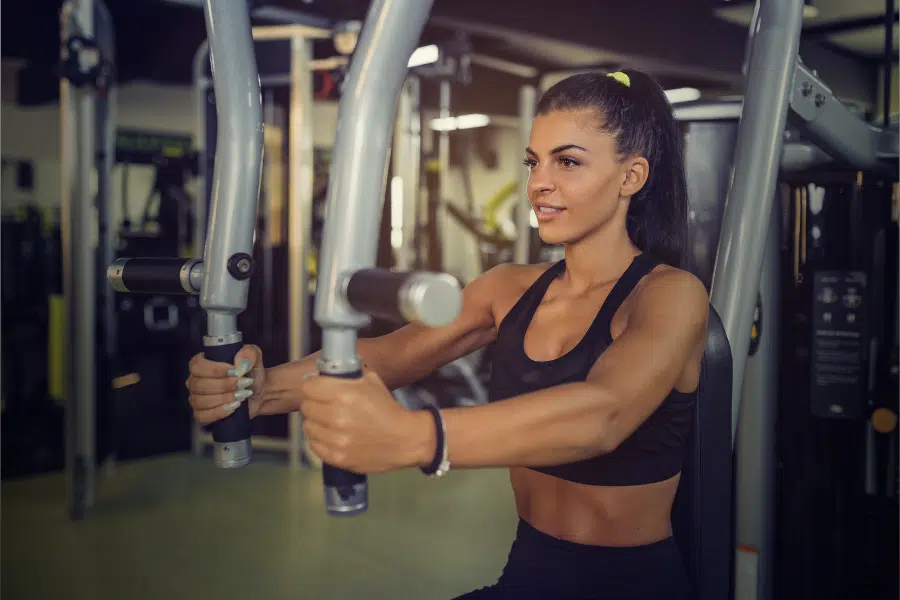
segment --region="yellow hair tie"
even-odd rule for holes
[[[621,83],[627,87],[630,87],[630,79],[628,75],[622,72],[616,72],[612,73],[608,73],[607,76],[612,78]]]

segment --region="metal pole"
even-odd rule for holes
[[[723,225],[712,282],[711,303],[720,315],[732,348],[733,366],[732,421],[732,441],[735,437],[746,362],[750,341],[750,333],[762,264],[765,242],[782,152],[782,143],[798,50],[803,6],[802,0],[759,0],[759,26],[752,47],[735,155],[734,170],[723,217]]]
[[[101,324],[102,354],[96,358],[102,363],[100,385],[96,386],[97,398],[105,398],[105,410],[110,414],[115,414],[115,395],[111,385],[111,378],[116,375],[117,334],[114,290],[105,283],[105,267],[115,261],[116,228],[111,221],[112,191],[112,173],[115,162],[117,92],[113,84],[115,43],[114,23],[107,7],[101,0],[96,0],[95,5],[95,27],[100,53],[110,64],[110,78],[104,94],[95,101],[97,153],[96,164],[98,169],[96,211],[98,224],[99,250],[95,256],[94,286],[98,304],[102,309]],[[112,464],[113,456],[111,451],[108,464]]]
[[[389,188],[390,198],[390,243],[393,250],[395,268],[400,271],[406,271],[409,267],[407,248],[405,244],[405,235],[407,223],[405,222],[406,204],[406,181],[408,162],[408,144],[409,140],[408,131],[410,116],[409,80],[407,80],[401,91],[398,103],[393,138],[392,149],[390,155],[392,175]]]
[[[93,504],[95,489],[95,300],[95,260],[93,242],[93,198],[91,186],[94,167],[96,134],[94,95],[90,85],[80,85],[64,77],[60,81],[61,135],[60,185],[64,291],[67,313],[66,346],[69,350],[67,362],[66,419],[67,450],[66,461],[68,504],[71,519],[84,518],[84,511]],[[89,40],[94,36],[94,5],[92,0],[70,0],[63,5],[61,12],[61,38],[63,42],[63,61],[70,55],[66,43],[73,36],[79,35]],[[96,60],[79,54],[79,68],[90,68]]]
[[[209,42],[217,109],[217,138],[213,189],[204,263],[205,268],[200,303],[208,315],[207,335],[204,339],[205,353],[210,360],[231,363],[243,344],[241,332],[237,328],[237,316],[246,307],[250,277],[253,271],[252,250],[261,175],[263,136],[260,87],[246,2],[224,4],[210,0],[204,0],[204,10]],[[251,459],[249,410],[245,401],[228,417],[212,425],[216,466],[226,468],[245,466]]]
[[[408,172],[405,187],[404,197],[407,209],[404,216],[405,228],[405,240],[404,244],[407,249],[410,268],[419,263],[416,231],[419,224],[419,217],[421,193],[422,125],[421,98],[421,82],[419,78],[414,76],[407,79],[410,88],[409,93],[412,101],[408,153]]]
[[[297,361],[309,353],[309,292],[307,260],[311,244],[314,183],[313,76],[310,62],[312,58],[311,41],[299,36],[291,38],[291,76],[289,122],[289,241],[288,269],[289,273],[289,360]],[[301,465],[302,440],[301,417],[299,411],[289,414],[289,464],[292,469],[299,469]]]
[[[208,40],[204,40],[196,52],[193,61],[193,79],[197,125],[194,142],[198,150],[199,160],[199,188],[195,203],[194,255],[203,256],[205,252],[205,238],[207,223],[207,194],[206,183],[207,175],[206,170],[207,158],[206,137],[208,98],[210,93],[209,80],[205,74],[209,59],[209,49]],[[200,427],[195,425],[195,441],[200,432]],[[200,446],[195,443],[195,452],[199,454]]]
[[[450,167],[450,132],[448,128],[444,128],[439,132],[438,143],[438,147],[439,183],[438,188],[439,192],[438,203],[442,204],[445,200],[447,196],[449,171]],[[451,85],[449,80],[443,79],[440,83],[439,112],[439,117],[443,123],[448,123],[451,116]],[[434,224],[435,230],[440,227],[439,223]],[[437,211],[437,219],[440,220],[440,211]]]
[[[516,208],[516,225],[517,235],[514,247],[514,262],[521,264],[526,264],[530,262],[530,244],[532,236],[531,225],[532,208],[528,200],[528,172],[522,168],[519,183],[519,202]],[[529,145],[531,125],[535,116],[536,102],[536,88],[532,85],[525,85],[520,88],[519,101],[520,135],[520,149],[521,153]]]
[[[361,377],[361,363],[356,352],[357,331],[368,321],[367,317],[353,308],[345,295],[347,278],[358,270],[372,267],[375,262],[387,158],[398,95],[406,77],[408,60],[414,50],[432,5],[432,0],[375,0],[370,7],[352,60],[340,103],[334,159],[329,180],[327,209],[314,316],[323,331],[323,348],[318,367],[322,375],[349,378]],[[367,477],[338,469],[326,464],[323,468],[326,508],[331,515],[358,515],[369,507]]]
[[[780,209],[776,204],[772,209],[759,289],[760,296],[759,343],[756,353],[747,359],[736,445],[736,535],[735,600],[770,600],[773,596],[774,539],[775,431],[778,382],[780,320]]]
[[[207,153],[211,150],[206,146],[207,124],[208,96],[211,92],[209,82],[206,73],[209,57],[209,49],[208,40],[204,40],[196,51],[193,61],[193,79],[197,125],[194,142],[198,152],[198,191],[194,204],[195,210],[194,255],[202,257],[205,253],[205,239],[207,223],[207,199],[209,191],[206,184],[207,180]],[[192,426],[192,453],[199,458],[203,453],[203,428],[194,420]]]
[[[105,97],[97,102],[97,124],[96,137],[101,146],[97,150],[98,183],[97,198],[97,212],[99,224],[99,240],[101,247],[99,272],[103,273],[107,265],[115,260],[115,243],[114,230],[109,222],[111,213],[112,173],[115,162],[115,154],[117,94],[111,79]],[[95,12],[98,46],[106,60],[112,62],[115,48],[114,23],[107,7],[101,0],[95,0]],[[103,321],[106,353],[109,358],[115,343],[115,325],[114,296],[113,290],[106,285],[105,277],[98,277],[98,292],[104,299],[104,314]]]
[[[420,98],[420,83],[418,78],[411,75],[407,79],[402,91],[398,106],[392,158],[393,162],[393,176],[391,185],[392,243],[395,247],[395,261],[397,270],[403,271],[411,269],[414,263],[414,234],[415,230],[417,201],[419,194],[419,178],[421,143]],[[398,216],[399,231],[395,229],[393,214]],[[394,240],[395,230],[398,239]]]

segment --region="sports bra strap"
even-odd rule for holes
[[[610,324],[613,318],[621,305],[641,279],[660,263],[647,253],[642,253],[634,258],[632,262],[610,291],[597,316],[596,322]]]
[[[522,295],[510,311],[509,311],[501,324],[510,323],[517,321],[521,318],[525,319],[526,323],[530,321],[550,285],[557,278],[564,268],[565,262],[564,259],[548,267]]]
[[[596,316],[585,337],[590,338],[594,336],[594,330],[607,331],[613,317],[620,306],[640,280],[660,262],[646,253],[642,253],[634,258],[632,262],[613,287]],[[548,268],[526,291],[506,316],[501,324],[519,322],[523,335],[552,282],[564,272],[566,263],[564,258]]]

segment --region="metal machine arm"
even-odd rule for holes
[[[355,349],[358,330],[368,322],[368,314],[417,320],[429,325],[447,324],[455,319],[461,306],[461,293],[457,284],[440,275],[422,274],[394,274],[374,269],[388,155],[398,97],[406,77],[408,61],[415,48],[432,4],[432,0],[375,0],[370,7],[350,67],[340,102],[335,154],[329,184],[323,244],[314,317],[323,330],[323,350],[317,367],[322,375],[347,378],[361,377],[363,367]],[[331,515],[352,515],[364,512],[368,506],[368,485],[366,476],[341,470],[326,464],[323,468],[326,509]]]
[[[204,338],[205,356],[212,361],[232,363],[243,344],[242,334],[237,328],[237,315],[246,308],[250,276],[253,272],[252,250],[261,173],[263,138],[260,83],[254,53],[250,21],[245,0],[227,3],[204,0],[203,5],[208,35],[218,111],[218,145],[215,162],[214,179],[204,260],[169,258],[121,258],[108,268],[108,279],[114,289],[133,293],[200,294],[200,303],[207,313],[207,334]],[[235,412],[210,427],[215,446],[215,465],[225,468],[242,467],[251,461],[251,428],[247,403],[243,403]]]

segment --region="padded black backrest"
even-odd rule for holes
[[[697,592],[696,600],[724,600],[730,597],[732,563],[734,558],[732,514],[732,472],[733,468],[731,435],[732,379],[732,355],[724,327],[718,314],[710,305],[706,345],[691,432],[686,451],[685,460],[672,515],[674,535],[681,551]]]

